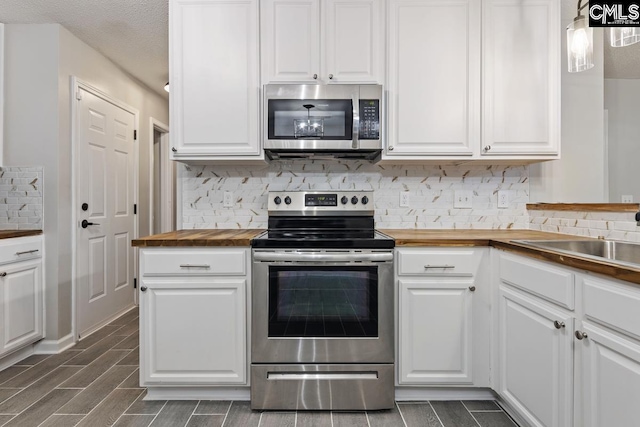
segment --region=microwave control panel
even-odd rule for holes
[[[359,140],[376,140],[380,139],[380,100],[369,100],[361,99],[359,102]]]

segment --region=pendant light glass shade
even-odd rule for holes
[[[610,29],[610,43],[612,47],[622,47],[631,45],[635,43],[640,42],[640,27],[616,27]]]
[[[579,72],[587,70],[594,67],[593,56],[593,30],[587,24],[586,16],[579,15],[574,20],[567,28],[567,42],[568,72]]]

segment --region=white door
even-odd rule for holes
[[[84,336],[134,304],[134,291],[133,287],[134,267],[133,251],[131,244],[135,228],[134,205],[135,184],[134,139],[135,115],[81,88],[77,112],[77,143],[76,214],[77,222],[76,245],[76,299],[77,309],[76,330],[80,338]]]

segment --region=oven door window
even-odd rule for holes
[[[269,337],[378,337],[378,275],[376,266],[348,267],[318,267],[304,266],[290,267],[272,266],[269,273],[269,316],[268,333]]]
[[[351,140],[353,136],[353,106],[351,100],[323,100],[313,99],[309,100],[289,99],[268,100],[268,137],[275,140],[302,139]]]

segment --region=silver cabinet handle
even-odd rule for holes
[[[324,253],[302,252],[295,252],[278,253],[272,252],[254,252],[253,257],[254,261],[269,262],[318,262],[322,261],[337,262],[381,262],[393,260],[393,252],[369,253],[360,254],[356,253],[346,253],[342,254],[338,253],[332,254]]]
[[[394,147],[393,146],[389,146],[388,149],[389,151],[393,151],[394,149]]]
[[[579,331],[575,331],[575,336],[578,340],[582,340],[589,337],[588,336],[587,333]]]
[[[470,286],[469,289],[471,292],[475,292],[476,288],[475,286]]]
[[[39,252],[38,248],[33,250],[17,252],[14,254],[17,256]]]
[[[424,268],[427,269],[453,269],[456,267],[453,265],[425,265]]]
[[[556,329],[560,329],[565,327],[565,323],[556,320],[556,321],[553,322],[554,326]]]
[[[202,264],[182,264],[181,263],[180,268],[196,268],[209,269],[210,267],[210,265]]]
[[[148,289],[146,286],[141,286],[140,289],[143,293],[144,292]]]
[[[317,79],[318,77],[317,73],[316,75],[315,73],[313,76],[313,79]]]
[[[173,147],[171,148],[172,152],[175,152],[173,153],[177,152],[177,149],[175,147]]]
[[[7,272],[1,272],[0,275],[0,277],[4,277],[7,276]]]
[[[484,151],[490,151],[491,149],[491,145],[488,145],[484,147]]]
[[[329,74],[329,79],[333,79],[333,74]]]

